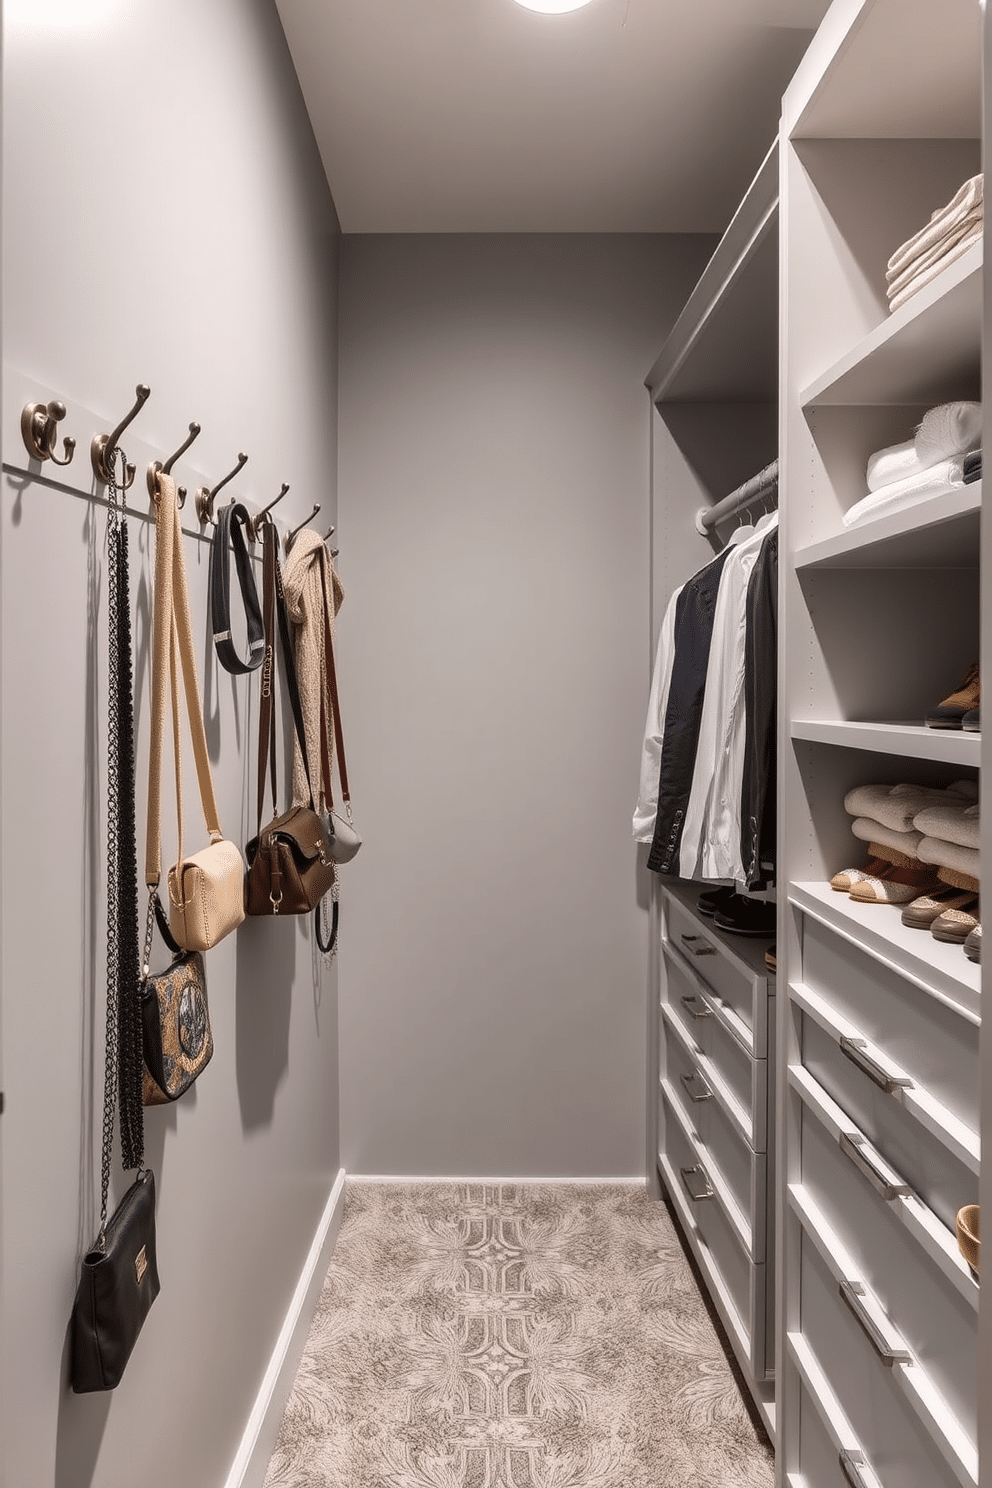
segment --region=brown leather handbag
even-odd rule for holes
[[[245,907],[248,915],[304,914],[317,909],[325,894],[334,887],[336,871],[331,854],[331,843],[323,820],[315,808],[306,749],[300,698],[277,557],[277,535],[270,522],[263,529],[263,612],[265,643],[259,715],[257,810],[258,832],[244,848],[248,867],[245,882]],[[277,810],[275,688],[275,634],[277,614],[285,684],[288,691],[309,789],[309,805],[296,805],[281,813]],[[263,827],[261,823],[267,774],[271,778],[272,817]]]

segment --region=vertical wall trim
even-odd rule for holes
[[[345,1193],[345,1171],[342,1167],[338,1172],[316,1231],[238,1449],[224,1488],[259,1488],[265,1476],[290,1390],[292,1386],[341,1223]]]

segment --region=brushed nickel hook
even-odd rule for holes
[[[253,542],[257,540],[260,530],[267,515],[285,496],[290,488],[289,483],[283,483],[279,494],[250,520],[247,530],[250,538]]]
[[[117,448],[119,439],[124,430],[134,419],[150,395],[150,388],[146,385],[140,384],[136,386],[136,401],[132,408],[110,435],[95,435],[91,443],[91,460],[95,476],[101,484],[108,484],[110,468]],[[136,467],[125,459],[125,474],[121,485],[125,490],[132,485]]]
[[[48,403],[29,403],[24,406],[21,417],[21,434],[29,454],[42,461],[51,459],[57,466],[66,466],[72,461],[76,443],[75,439],[67,436],[63,438],[65,458],[60,460],[55,454],[58,424],[66,415],[66,407],[62,402],[53,400]]]
[[[201,425],[191,421],[189,425],[189,434],[187,438],[173,454],[163,463],[159,461],[150,462],[147,468],[146,478],[149,494],[154,501],[157,495],[157,478],[159,473],[170,474],[175,461],[190,447],[201,431]],[[182,509],[187,494],[185,487],[178,487],[178,505]]]
[[[324,535],[323,539],[326,543],[333,535],[336,529],[333,524]]]
[[[238,456],[237,465],[216,485],[210,489],[202,487],[197,490],[195,498],[195,504],[198,521],[204,525],[213,521],[214,500],[219,491],[234,478],[248,461],[248,455],[242,452]]]
[[[308,525],[319,512],[321,508],[319,503],[315,503],[311,513],[297,526],[287,533],[285,540],[285,548],[287,553],[296,535]]]

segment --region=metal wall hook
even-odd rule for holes
[[[150,462],[147,468],[146,478],[149,494],[154,501],[157,495],[157,477],[159,473],[170,474],[175,461],[189,448],[201,431],[201,425],[191,421],[188,427],[189,433],[186,439],[164,463],[157,461]],[[186,493],[186,488],[178,487],[178,504],[181,508],[184,504]]]
[[[120,436],[136,416],[150,395],[150,388],[146,385],[140,384],[136,386],[136,401],[132,408],[110,435],[95,435],[91,443],[91,460],[95,476],[100,483],[105,485],[109,483],[111,466]],[[121,486],[126,489],[132,485],[135,473],[135,465],[125,461],[125,476]]]
[[[333,535],[336,529],[336,528],[333,524],[324,535],[323,539],[326,543]]]
[[[256,541],[267,514],[284,498],[290,488],[289,483],[283,483],[279,495],[264,507],[251,519],[247,529],[250,540]]]
[[[239,473],[248,460],[248,455],[242,452],[238,456],[237,464],[226,476],[211,489],[202,487],[197,490],[195,498],[195,504],[198,521],[203,525],[214,521],[213,514],[214,500],[218,492]]]
[[[315,503],[311,513],[299,524],[287,533],[285,540],[285,547],[287,554],[294,538],[302,529],[308,525],[319,512],[321,508],[319,503]]]
[[[48,403],[29,403],[24,406],[21,417],[21,434],[29,454],[42,461],[51,460],[58,466],[68,465],[72,460],[76,444],[75,439],[67,436],[63,438],[65,459],[58,459],[55,454],[58,424],[66,415],[66,407],[62,402],[53,400]]]

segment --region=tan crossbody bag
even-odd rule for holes
[[[238,846],[222,837],[207,750],[196,667],[176,487],[171,477],[159,472],[156,499],[156,557],[152,649],[152,710],[145,876],[150,892],[158,886],[161,872],[161,783],[167,685],[171,694],[178,824],[178,861],[168,872],[169,924],[174,938],[184,950],[205,952],[238,926],[244,919],[244,866]],[[180,707],[178,672],[181,667],[202,809],[210,840],[210,846],[184,857]]]

